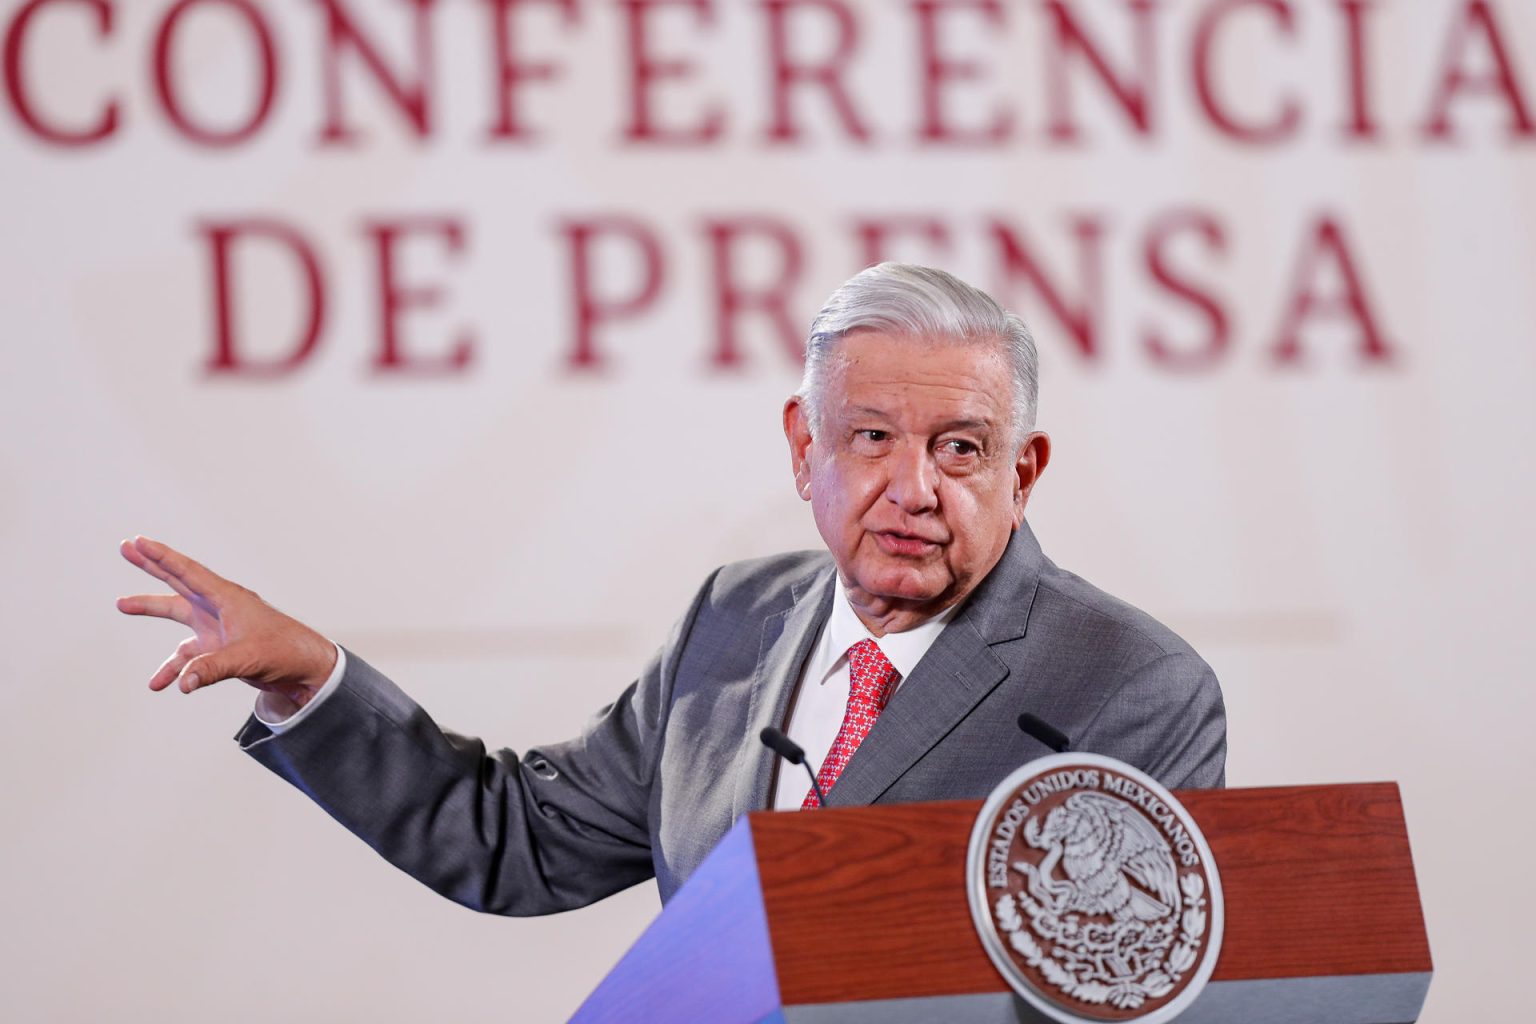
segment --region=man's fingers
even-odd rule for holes
[[[197,600],[199,595],[180,579],[140,550],[136,540],[124,540],[120,545],[120,551],[124,558],[145,572],[167,584],[180,595],[189,601]]]
[[[187,556],[159,542],[141,536],[134,539],[136,549],[200,595],[215,596],[232,584]]]
[[[170,619],[188,626],[192,626],[192,608],[187,600],[177,595],[134,595],[119,598],[116,603],[118,610],[126,614],[157,617]]]
[[[149,687],[153,692],[163,690],[178,678],[187,662],[197,655],[197,637],[189,637],[180,644],[176,650],[159,668],[149,681]]]
[[[254,673],[254,667],[245,664],[242,651],[237,647],[227,647],[215,652],[199,655],[190,659],[181,671],[178,684],[183,693],[190,693],[195,690],[224,680]]]

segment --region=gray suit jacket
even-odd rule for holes
[[[834,569],[826,552],[790,554],[725,566],[710,576],[660,652],[635,682],[572,740],[515,754],[441,729],[399,689],[351,652],[341,686],[302,723],[278,737],[251,718],[237,736],[244,750],[297,786],[392,863],[449,898],[476,909],[509,914],[542,914],[584,905],[655,875],[667,901],[740,815],[767,807],[776,763],[756,737],[764,725],[784,725],[798,675],[832,606]],[[829,794],[828,806],[982,797],[1016,766],[1049,751],[1015,726],[1020,711],[1032,711],[1072,737],[1075,749],[1107,754],[1139,767],[1170,788],[1220,786],[1224,782],[1225,720],[1220,690],[1211,670],[1190,647],[1159,623],[1049,562],[1027,526],[1016,532],[1003,557],[899,689]]]

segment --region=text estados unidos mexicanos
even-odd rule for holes
[[[988,887],[995,889],[1006,889],[1009,851],[1019,828],[1041,801],[1051,794],[1070,789],[1106,791],[1138,806],[1163,829],[1184,867],[1196,867],[1200,860],[1192,836],[1169,805],[1135,781],[1116,774],[1088,769],[1065,769],[1033,781],[1012,802],[994,827],[987,858]]]

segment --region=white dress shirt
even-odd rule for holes
[[[839,578],[829,616],[806,663],[794,697],[785,733],[806,751],[806,762],[815,773],[831,748],[844,719],[850,688],[848,649],[861,640],[873,638],[899,675],[897,690],[957,612],[957,605],[909,630],[875,638],[855,613]],[[811,787],[804,769],[780,761],[771,809],[798,810]],[[836,806],[836,798],[829,792],[828,806]]]

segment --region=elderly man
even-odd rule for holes
[[[512,914],[546,913],[585,904],[654,875],[667,900],[743,813],[815,805],[803,775],[780,771],[756,738],[763,726],[781,726],[809,752],[830,806],[982,796],[1016,766],[1046,750],[1014,725],[1020,711],[1030,710],[1072,736],[1077,748],[1128,760],[1170,787],[1219,786],[1224,778],[1225,724],[1220,690],[1209,667],[1166,627],[1047,561],[1025,522],[1026,503],[1049,458],[1048,437],[1033,430],[1037,355],[1024,324],[987,295],[938,270],[884,263],[860,273],[836,291],[811,326],[803,385],[782,412],[796,488],[810,506],[827,551],[789,554],[724,566],[708,578],[660,651],[639,677],[575,739],[517,754],[442,730],[400,690],[358,657],[166,546],[141,538],[122,545],[125,558],[170,586],[176,594],[123,598],[122,612],[172,618],[195,631],[150,680],[150,688],[192,690],[235,676],[264,692],[237,739],[252,756],[299,787],[384,857],[443,894],[476,909]]]

